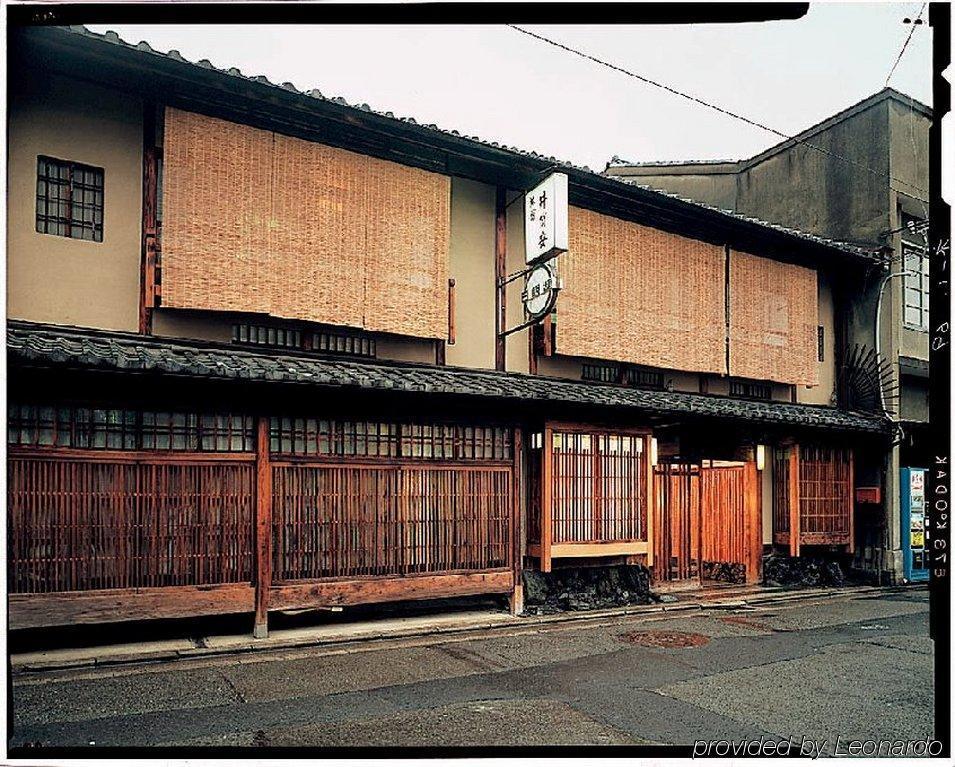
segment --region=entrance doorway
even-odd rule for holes
[[[759,580],[762,551],[761,512],[759,475],[754,462],[708,460],[697,463],[667,463],[656,466],[654,472],[655,509],[657,516],[653,577],[656,582],[677,585],[701,584],[705,581],[737,583],[753,583]]]

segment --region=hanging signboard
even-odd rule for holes
[[[531,269],[527,274],[522,299],[524,304],[527,320],[534,321],[541,319],[553,310],[560,286],[551,264],[541,263]]]
[[[525,195],[525,246],[526,264],[532,264],[547,260],[567,250],[568,246],[568,176],[563,173],[553,173],[531,191]]]

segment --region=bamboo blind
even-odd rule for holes
[[[572,206],[569,213],[569,251],[558,259],[564,286],[560,297],[557,347],[562,354],[615,360],[671,369],[725,373],[725,309],[724,250],[720,247]]]
[[[163,179],[163,306],[182,308],[201,308],[225,311],[268,312],[270,296],[266,281],[268,277],[270,186],[272,155],[272,133],[167,107],[165,121]]]
[[[443,338],[446,334],[446,294],[449,269],[450,177],[327,146],[170,108],[166,110],[164,169],[163,305],[172,307],[243,311],[420,337]]]
[[[818,297],[816,271],[806,268],[735,251],[730,253],[730,375],[740,377],[794,384],[814,385],[818,383],[817,358]]]

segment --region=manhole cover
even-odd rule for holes
[[[676,648],[697,647],[705,645],[710,641],[710,637],[698,633],[658,630],[660,631],[650,631],[636,632],[623,635],[622,638],[629,643],[645,647]]]

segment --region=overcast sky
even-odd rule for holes
[[[96,32],[113,29],[129,42],[145,40],[161,51],[176,49],[189,60],[209,59],[218,67],[237,67],[246,75],[264,75],[274,82],[289,81],[302,90],[317,88],[325,94],[418,120],[602,170],[612,154],[631,160],[671,160],[691,158],[740,158],[750,156],[777,142],[779,138],[501,26],[277,26],[191,26],[155,25],[90,26]],[[792,134],[881,89],[911,27],[901,21],[918,13],[917,3],[818,3],[800,20],[748,24],[640,26],[533,26],[533,31]],[[893,76],[891,86],[931,104],[931,35],[926,12]]]

